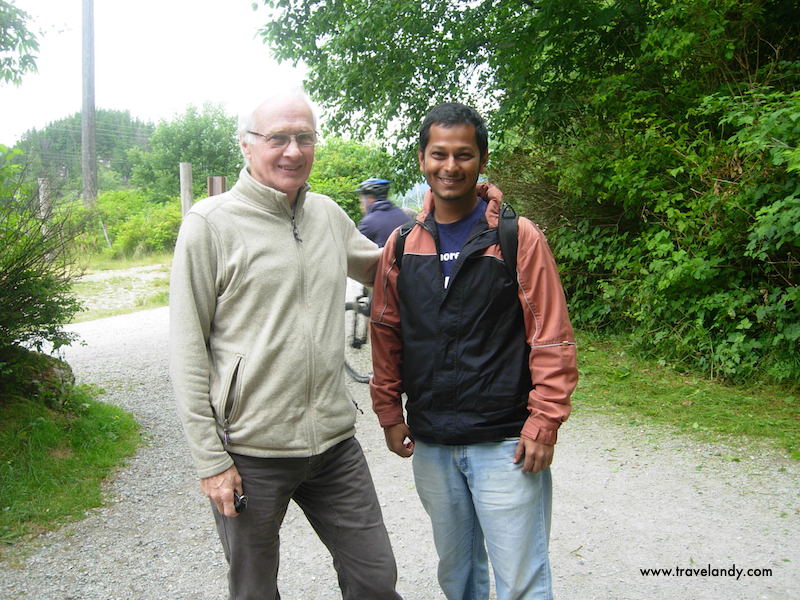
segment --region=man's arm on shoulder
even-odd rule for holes
[[[411,438],[403,416],[402,397],[403,388],[402,375],[402,341],[400,333],[400,317],[397,284],[398,270],[394,264],[394,258],[396,234],[387,240],[379,261],[373,292],[370,328],[373,364],[373,376],[370,382],[370,391],[374,410],[384,431],[388,448],[401,456],[410,456],[413,451],[413,442],[406,444],[406,438]]]
[[[366,285],[371,285],[375,277],[375,271],[381,250],[370,238],[365,235],[367,231],[359,224],[358,228],[347,215],[339,208],[341,225],[345,230],[344,238],[346,246],[347,262],[347,276]]]
[[[519,243],[517,261],[520,300],[522,304],[527,340],[531,347],[529,366],[534,389],[529,394],[528,408],[530,413],[520,435],[528,441],[536,442],[540,445],[525,444],[527,465],[528,451],[533,452],[535,465],[552,459],[552,449],[548,460],[546,450],[538,446],[543,445],[551,447],[556,443],[558,427],[568,418],[571,408],[570,397],[577,383],[578,376],[575,340],[567,309],[566,301],[554,258],[542,232],[527,219],[519,218]]]

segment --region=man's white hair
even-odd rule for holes
[[[239,116],[238,123],[238,136],[241,143],[252,144],[258,142],[257,137],[248,132],[256,130],[259,112],[264,106],[279,102],[290,100],[296,100],[301,101],[307,105],[312,115],[314,129],[316,130],[317,124],[317,116],[313,105],[310,99],[302,88],[299,87],[274,94],[259,104],[252,110]]]

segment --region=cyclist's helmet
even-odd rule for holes
[[[360,194],[375,196],[378,199],[384,199],[388,196],[389,188],[391,183],[389,180],[376,178],[370,178],[360,183],[356,190]]]

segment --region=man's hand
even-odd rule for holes
[[[235,517],[239,515],[234,508],[234,500],[233,495],[234,491],[241,495],[243,494],[242,480],[235,466],[231,466],[225,471],[216,475],[207,478],[201,479],[200,484],[203,492],[215,505],[220,514],[229,517]]]
[[[410,430],[404,422],[396,425],[384,428],[384,432],[387,446],[390,450],[399,456],[406,458],[410,457],[413,453],[414,449],[414,443],[411,437]]]
[[[516,448],[513,463],[519,463],[524,457],[524,461],[522,469],[524,472],[536,473],[550,466],[552,462],[554,451],[554,446],[544,444],[521,436]]]

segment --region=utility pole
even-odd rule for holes
[[[96,127],[95,94],[94,26],[93,9],[93,0],[83,0],[82,21],[83,25],[82,46],[83,51],[82,124],[81,130],[82,136],[82,163],[83,195],[84,205],[88,208],[92,208],[96,205],[97,191]]]

